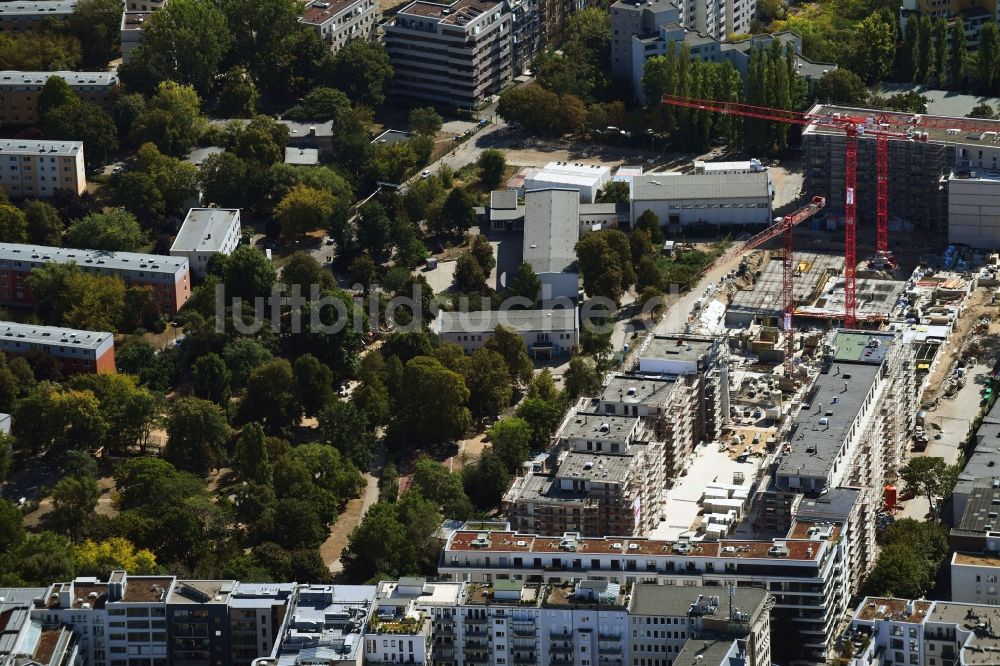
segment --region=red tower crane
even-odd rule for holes
[[[889,116],[903,116],[907,114],[881,114],[876,117],[858,116],[840,113],[816,114],[750,105],[742,103],[688,98],[666,94],[661,98],[664,104],[717,113],[804,126],[814,125],[844,132],[846,140],[845,179],[845,326],[851,328],[857,325],[856,271],[856,190],[858,138],[863,135],[875,135],[877,147],[877,251],[883,254],[888,254],[888,138],[919,140],[924,136],[917,132],[892,129],[899,124],[898,119]]]

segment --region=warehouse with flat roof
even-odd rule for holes
[[[661,224],[675,230],[691,225],[708,225],[722,227],[747,226],[765,226],[773,221],[772,203],[773,189],[767,170],[756,172],[727,174],[723,177],[710,174],[652,174],[633,177],[631,187],[631,221],[633,225],[647,210],[655,213]]]

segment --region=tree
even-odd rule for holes
[[[1000,68],[1000,33],[995,22],[988,21],[981,26],[979,46],[977,51],[976,62],[977,67],[976,72],[980,90],[983,94],[992,95],[997,90],[997,83],[1000,78],[997,73]]]
[[[815,92],[816,99],[833,104],[862,105],[868,100],[869,92],[863,80],[852,71],[844,68],[838,68],[823,75],[816,85]]]
[[[335,202],[334,196],[329,192],[315,189],[302,185],[295,185],[279,203],[275,210],[275,217],[281,226],[282,232],[286,237],[293,238],[301,235],[307,232],[326,227],[333,214]]]
[[[515,87],[502,94],[497,110],[498,114],[510,123],[523,126],[527,130],[548,136],[557,136],[575,132],[582,128],[586,118],[586,110],[579,98],[570,94],[558,95],[537,84],[531,84]]]
[[[418,158],[411,143],[394,142],[377,144],[370,150],[366,173],[369,180],[373,182],[387,182],[397,184],[403,183],[416,169],[418,165]]]
[[[458,258],[453,276],[454,286],[460,293],[482,293],[488,291],[486,283],[487,276],[471,252],[464,252]]]
[[[240,118],[251,117],[256,114],[256,106],[259,100],[259,95],[256,85],[247,69],[242,66],[235,66],[228,70],[222,77],[222,83],[217,102],[216,110],[220,115],[231,118]]]
[[[191,202],[197,198],[197,168],[193,165],[162,153],[153,143],[142,144],[136,154],[136,173],[151,178],[165,211],[171,213],[183,216],[187,211]],[[141,219],[148,219],[148,212],[137,208],[134,202],[122,198],[122,205]],[[123,197],[119,185],[119,198]],[[124,176],[134,175],[130,173]]]
[[[503,359],[512,385],[525,384],[532,378],[533,365],[527,352],[527,348],[523,339],[515,330],[498,324],[484,345],[485,349],[497,352]]]
[[[497,149],[490,148],[483,151],[476,162],[480,173],[480,179],[484,186],[489,189],[493,189],[501,184],[506,168],[506,161],[504,153]]]
[[[144,244],[144,235],[135,216],[121,208],[112,208],[103,213],[93,213],[71,223],[66,235],[66,245],[70,247],[112,251],[136,251]]]
[[[314,286],[320,290],[334,288],[335,282],[330,271],[322,266],[312,255],[304,251],[296,251],[289,259],[282,270],[281,280],[288,286],[298,285],[303,295],[308,296]]]
[[[67,23],[68,31],[78,39],[82,47],[83,64],[89,70],[105,68],[110,60],[114,59],[119,49],[121,20],[124,6],[115,0],[82,0],[70,16]]]
[[[430,136],[435,136],[441,129],[443,122],[441,115],[432,107],[424,107],[411,110],[409,114],[409,122],[412,129],[419,134]]]
[[[29,237],[28,226],[28,222],[25,214],[15,206],[8,204],[0,204],[0,241],[5,242],[20,243],[27,242]]]
[[[199,170],[199,180],[205,199],[220,206],[233,207],[243,206],[249,195],[248,185],[249,171],[246,162],[231,152],[222,152],[208,156],[203,162]]]
[[[185,397],[174,401],[169,408],[166,426],[167,436],[167,443],[163,453],[164,460],[181,469],[203,476],[221,464],[230,430],[224,413],[218,405],[203,399],[192,397]]]
[[[629,183],[622,181],[609,181],[598,195],[598,203],[628,203],[630,195]]]
[[[663,243],[665,239],[660,221],[656,214],[653,210],[649,209],[641,214],[636,221],[635,230],[640,230],[647,233],[651,244],[656,248],[662,247]]]
[[[231,374],[231,386],[238,388],[244,387],[250,374],[257,368],[269,362],[272,358],[272,353],[258,341],[247,337],[240,337],[227,343],[223,349],[222,356]]]
[[[369,422],[364,412],[360,411],[353,403],[334,400],[327,403],[318,414],[318,431],[321,441],[336,448],[344,456],[349,459],[360,469],[367,469],[371,461],[375,438],[370,429]]]
[[[289,432],[293,426],[297,425],[301,414],[301,408],[295,393],[296,384],[291,364],[286,359],[274,359],[251,372],[248,378],[246,392],[240,406],[241,419],[245,422],[254,421],[260,422],[268,434],[279,435]]]
[[[408,391],[397,398],[395,421],[391,424],[392,440],[399,442],[405,441],[415,446],[425,446],[463,438],[471,423],[471,416],[466,406],[469,396],[469,391],[460,375],[447,369],[436,359],[426,356],[417,356],[406,363],[403,373],[402,384],[410,387],[421,386],[421,391]]]
[[[542,284],[540,279],[529,264],[526,262],[522,262],[513,276],[510,281],[507,292],[509,297],[527,299],[530,303],[529,308],[535,307],[542,289]]]
[[[204,131],[206,122],[200,111],[200,99],[196,90],[192,87],[172,81],[164,81],[158,85],[156,93],[148,102],[147,111],[136,120],[131,132],[132,141],[138,144],[148,142],[153,144],[165,154],[178,157],[183,156],[193,148]],[[199,28],[198,34],[200,39],[201,33]]]
[[[258,249],[247,246],[240,246],[230,255],[225,268],[225,282],[227,296],[231,298],[241,297],[245,303],[257,297],[267,298],[271,293],[277,278],[276,271],[270,260]]]
[[[345,580],[358,583],[380,580],[400,574],[417,572],[403,569],[402,555],[407,551],[408,541],[406,530],[398,518],[396,504],[387,502],[380,502],[372,506],[351,534],[346,548],[341,555]]]
[[[13,451],[13,437],[4,433],[0,433],[0,483],[6,480],[11,467]]]
[[[987,103],[980,103],[973,107],[969,114],[965,117],[973,118],[992,119],[996,117],[996,114],[992,106]]]
[[[568,397],[573,400],[582,396],[593,396],[599,393],[601,385],[600,377],[594,364],[591,360],[577,356],[571,360],[564,377],[565,391]]]
[[[215,3],[199,0],[181,0],[177,3],[172,2],[153,14],[143,27],[143,41],[136,56],[157,81],[175,81],[181,84],[193,86],[200,94],[207,94],[232,41],[224,16]]]
[[[120,328],[126,332],[136,332],[139,328],[156,332],[161,332],[166,329],[162,313],[151,286],[132,285],[126,288],[122,322]]]
[[[63,323],[67,326],[84,330],[117,332],[124,313],[125,289],[124,282],[116,276],[86,274],[80,273],[72,278],[69,284],[72,296],[71,307],[63,314]]]
[[[579,269],[583,276],[583,282],[586,293],[592,297],[599,296],[607,298],[617,303],[623,293],[635,282],[635,275],[631,265],[631,248],[627,239],[621,231],[611,229],[585,234],[575,245]]]
[[[932,75],[933,80],[937,85],[942,86],[946,84],[948,79],[948,75],[946,69],[949,57],[948,34],[949,34],[947,20],[943,17],[939,17],[934,23],[932,28],[933,50],[933,75],[929,74],[930,79]]]
[[[507,471],[516,475],[521,469],[521,465],[528,458],[532,437],[531,426],[523,419],[515,416],[502,419],[491,427],[488,432],[489,438],[493,451],[503,463]]]
[[[321,68],[320,79],[344,91],[349,98],[356,103],[375,108],[383,103],[388,84],[393,76],[393,70],[388,55],[380,42],[363,39],[349,41]]]
[[[463,520],[469,518],[472,513],[471,503],[464,490],[462,480],[459,475],[450,471],[443,465],[426,456],[421,456],[414,465],[414,471],[411,483],[411,491],[416,491],[422,496],[435,503],[444,515],[454,519]]]
[[[59,480],[52,489],[53,503],[53,511],[46,516],[46,522],[58,531],[66,533],[74,540],[78,537],[97,505],[100,492],[94,479],[87,477],[77,477],[67,476]]]
[[[73,547],[73,555],[78,576],[95,576],[104,581],[114,570],[125,570],[136,575],[148,575],[156,573],[157,567],[155,555],[147,549],[140,549],[126,539],[119,537],[113,537],[105,541],[96,542],[89,539]]]
[[[57,209],[49,203],[41,200],[33,200],[24,205],[23,210],[27,226],[27,230],[30,242],[41,245],[59,247],[62,243],[62,236],[64,228]]]
[[[149,174],[137,172],[128,172],[119,177],[116,184],[116,201],[134,214],[145,214],[145,220],[158,219],[165,213],[165,204],[163,196],[158,187],[155,178]]]
[[[325,366],[312,354],[305,354],[295,360],[294,367],[295,390],[298,402],[307,416],[315,416],[333,397],[332,387],[333,375],[331,370]]]
[[[531,430],[531,441],[530,446],[531,450],[540,451],[547,451],[551,435],[560,421],[563,413],[561,406],[535,398],[527,398],[521,402],[515,412],[515,416],[525,421]]]
[[[310,44],[297,39],[297,32],[313,32],[301,30],[297,23],[298,10],[294,0],[267,0],[251,2],[247,0],[220,0],[218,5],[225,17],[232,39],[232,47],[229,59],[233,62],[243,63],[248,69],[256,82],[266,92],[276,91],[291,85],[299,85],[294,79],[302,75],[296,52],[297,47]]]
[[[467,494],[476,507],[485,510],[490,510],[499,507],[502,498],[510,482],[510,475],[503,462],[492,450],[486,449],[474,464],[463,468],[463,483]]]
[[[89,102],[77,100],[71,103],[52,107],[41,117],[41,127],[47,139],[82,141],[86,147],[84,154],[87,169],[93,169],[107,163],[118,148],[117,128],[111,116],[98,106]]]
[[[210,353],[199,357],[193,363],[193,391],[195,396],[212,402],[223,407],[228,403],[230,396],[230,383],[231,373],[220,356],[214,353]]]
[[[484,347],[477,350],[471,355],[471,366],[465,378],[469,393],[469,406],[473,414],[479,417],[493,417],[505,410],[510,404],[512,392],[504,358],[497,353]]]
[[[92,391],[63,390],[51,382],[43,382],[16,404],[13,414],[13,433],[19,445],[30,451],[43,452],[50,450],[65,450],[90,448],[96,442],[102,441],[108,428],[107,422],[102,416],[99,402]]]
[[[916,23],[916,38],[913,51],[914,59],[913,75],[915,83],[922,83],[926,81],[933,58],[932,47],[932,25],[929,17],[922,14],[914,19]]]
[[[937,516],[941,506],[934,499],[942,502],[949,497],[954,487],[960,469],[956,466],[949,466],[941,457],[915,457],[899,470],[900,477],[905,485],[905,490],[927,498],[932,513]]]
[[[871,13],[855,27],[855,38],[853,48],[853,61],[854,71],[862,74],[868,83],[876,83],[883,80],[891,71],[896,47],[896,26],[880,13]]]
[[[73,92],[65,78],[58,76],[49,76],[43,85],[38,97],[37,104],[37,109],[39,117],[44,117],[49,111],[62,106],[72,105],[79,101],[77,97]]]
[[[967,54],[967,44],[963,20],[958,19],[953,22],[950,35],[948,62],[948,83],[951,88],[956,89],[961,87],[964,83],[964,71],[965,61]]]
[[[270,485],[273,472],[267,453],[264,432],[259,423],[249,423],[244,427],[237,440],[235,452],[235,465],[240,477],[247,481],[259,484]]]
[[[553,404],[561,403],[562,397],[561,392],[556,387],[552,373],[549,368],[543,368],[540,373],[536,374],[532,379],[530,383],[526,394],[528,398],[540,399]]]
[[[101,418],[108,424],[103,441],[109,452],[119,455],[127,454],[131,448],[137,445],[142,446],[147,442],[152,429],[159,419],[162,409],[160,398],[148,389],[138,385],[135,377],[123,374],[76,374],[68,381],[69,388],[79,392],[90,392],[98,402]]]
[[[875,565],[866,579],[864,588],[868,594],[916,599],[922,597],[932,584],[931,574],[920,555],[904,545],[889,545],[881,551]]]

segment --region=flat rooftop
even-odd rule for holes
[[[560,478],[583,480],[607,484],[621,483],[627,479],[631,470],[635,465],[636,458],[632,455],[624,455],[575,451],[568,451],[563,456],[555,477]]]
[[[576,262],[575,246],[579,238],[579,190],[564,188],[547,188],[526,191],[525,196],[523,251],[523,261],[531,265],[535,273],[557,273],[565,271]]]
[[[1000,120],[975,120],[990,129],[984,132],[961,129],[962,125],[969,123],[970,119],[926,114],[915,114],[916,123],[911,125],[910,120],[913,114],[908,114],[842,106],[817,104],[809,110],[809,114],[832,116],[836,113],[861,118],[878,118],[880,123],[888,123],[891,130],[898,132],[919,131],[928,133],[928,138],[930,142],[980,148],[1000,143]],[[843,137],[843,129],[819,121],[805,127],[802,134],[831,134]],[[922,126],[920,121],[924,118],[934,119],[935,123],[945,125],[939,128]],[[954,127],[947,127],[951,120],[955,123]]]
[[[171,248],[171,252],[218,252],[229,231],[239,215],[239,209],[202,208],[193,208],[189,211]]]
[[[954,170],[949,174],[949,182],[962,181],[977,181],[995,183],[1000,183],[1000,171],[984,169],[965,169],[960,171]]]
[[[601,401],[631,404],[659,404],[665,401],[676,384],[673,379],[654,378],[639,376],[616,375],[605,385],[601,397]]]
[[[881,365],[895,338],[892,333],[865,332],[839,330],[834,334],[833,343],[835,349],[834,362],[842,362],[856,364]]]
[[[992,477],[996,468],[992,468],[990,476],[976,477],[972,483],[960,483],[955,486],[963,485],[962,489],[968,496],[963,513],[956,528],[958,530],[982,534],[988,532],[1000,530],[1000,518],[996,517],[998,507],[994,506],[994,500],[1000,500],[1000,489],[992,488]],[[965,477],[964,472],[961,478]]]
[[[691,541],[689,550],[679,549],[677,540],[665,540],[648,537],[607,536],[603,537],[544,536],[506,531],[460,531],[455,532],[445,548],[446,552],[520,553],[552,554],[587,553],[638,556],[682,556],[686,558],[716,558],[818,561],[827,542],[821,540],[754,540],[724,539],[720,541]],[[778,555],[770,551],[776,542],[785,544],[788,555]]]
[[[141,271],[152,274],[173,275],[188,269],[188,258],[149,254],[66,248],[10,243],[0,243],[0,265],[16,262],[23,262],[29,266],[50,263],[75,263],[84,268],[90,267],[113,270]]]
[[[176,584],[172,589],[167,601],[174,604],[186,603],[207,604],[219,604],[224,605],[228,604],[237,585],[237,581],[233,580],[178,580]]]
[[[687,616],[699,601],[707,601],[716,592],[707,588],[648,584],[634,584],[629,610],[631,615],[678,616]],[[763,604],[767,596],[765,590],[747,587],[735,587],[733,590],[732,605],[746,613],[751,613]],[[724,590],[716,596],[720,596],[721,605],[715,607],[715,612],[707,615],[717,615],[724,618],[728,615],[729,598]]]
[[[870,364],[846,364],[839,368],[833,367],[818,376],[810,393],[809,405],[804,404],[794,419],[792,439],[789,443],[791,451],[785,455],[778,468],[778,476],[803,477],[829,479],[834,462],[843,446],[875,380],[880,372],[880,365]]]
[[[986,567],[1000,567],[1000,556],[987,554],[981,554],[958,552],[953,553],[952,565],[962,565]]]
[[[934,604],[930,601],[914,601],[907,599],[876,597],[865,597],[859,606],[854,617],[858,619],[867,621],[876,620],[890,620],[898,622],[921,623]]]
[[[315,166],[319,164],[319,150],[316,148],[305,148],[289,146],[285,150],[284,162],[288,164],[304,166]]]
[[[113,603],[147,603],[163,601],[175,582],[175,578],[171,576],[128,576],[121,601]]]
[[[644,359],[654,359],[696,362],[711,351],[715,344],[715,340],[708,338],[700,338],[689,336],[663,335],[656,335],[650,342],[643,355]]]
[[[978,666],[997,663],[996,651],[1000,651],[1000,640],[991,628],[1000,626],[1000,607],[937,601],[927,616],[928,621],[939,623],[947,623],[957,625],[969,633],[969,638],[962,648],[960,658],[961,662],[967,666]],[[982,632],[984,624],[987,630]]]
[[[102,85],[116,85],[119,81],[117,71],[33,71],[5,70],[0,72],[0,86],[7,85],[34,85],[43,86],[49,77],[57,77],[62,78],[72,87]],[[9,2],[0,2],[0,13],[3,8],[17,3]],[[127,12],[126,14],[144,15],[150,12]]]
[[[361,0],[316,0],[307,4],[303,10],[300,20],[303,23],[317,25],[321,25],[341,14],[361,4]]]
[[[575,309],[561,308],[562,309],[455,312],[440,311],[435,322],[435,330],[439,333],[492,333],[498,324],[521,333],[540,331],[565,331],[574,330],[577,326],[577,314]]]
[[[591,441],[612,442],[624,442],[635,430],[639,423],[639,417],[634,417],[592,413],[578,413],[567,421],[564,428],[556,435],[563,439],[579,439]]]
[[[44,16],[51,15],[70,14],[75,11],[77,3],[73,0],[53,0],[49,1],[37,1],[33,2],[13,1],[0,2],[0,16],[22,16],[39,15]]]
[[[405,6],[398,12],[397,16],[413,16],[438,20],[440,24],[463,26],[479,17],[485,13],[502,7],[502,3],[495,0],[458,0],[450,4],[440,4],[419,0]]]
[[[83,143],[79,141],[56,141],[22,140],[0,140],[0,155],[47,155],[74,156],[83,150]]]
[[[756,205],[757,201],[749,201],[763,199],[770,202],[770,184],[769,175],[765,172],[729,174],[724,178],[711,174],[651,174],[633,177],[632,182],[632,196],[634,201],[667,200],[739,200],[748,204]]]
[[[61,327],[53,327],[0,321],[0,340],[9,341],[23,340],[27,342],[36,344],[55,345],[63,344],[69,346],[96,350],[109,339],[113,337],[112,333],[87,331]]]
[[[906,289],[906,283],[902,281],[865,278],[860,278],[856,280],[857,315],[866,317],[873,316],[888,320],[899,307],[897,303]],[[826,290],[810,305],[806,305],[796,309],[796,314],[804,316],[812,314],[840,317],[846,311],[845,282],[840,276],[829,281]]]

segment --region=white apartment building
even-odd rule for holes
[[[205,276],[209,259],[215,255],[229,255],[235,250],[241,239],[240,209],[202,208],[191,208],[188,213],[169,251],[170,256],[184,257],[188,259],[191,271],[201,276]]]
[[[328,44],[332,52],[338,51],[350,41],[357,39],[373,39],[382,16],[381,5],[377,0],[313,0],[305,5],[302,15],[298,18],[300,22],[313,28],[321,39]]]
[[[80,195],[86,188],[86,179],[84,165],[84,147],[82,142],[9,140],[0,140],[0,185],[11,198],[50,198],[57,190],[64,189]]]
[[[470,312],[452,312],[440,311],[434,322],[433,329],[441,342],[457,343],[467,353],[471,353],[486,344],[498,326],[512,329],[521,336],[531,357],[537,359],[548,359],[567,356],[579,347],[579,327],[578,312],[576,308],[563,309],[478,311]]]
[[[76,0],[19,0],[15,1],[0,2],[0,33],[14,33],[32,31],[41,29],[47,22],[60,22],[65,21],[76,11]]]
[[[978,170],[952,170],[948,178],[948,242],[954,244],[966,244],[975,248],[991,250],[1000,248],[1000,171],[988,169]]]
[[[93,103],[110,112],[113,94],[119,83],[117,71],[27,71],[7,70],[0,72],[0,122],[11,125],[28,125],[37,123],[39,119],[37,105],[39,95],[45,83],[50,77],[62,78],[80,100]],[[6,4],[16,4],[0,2],[0,7]]]
[[[996,606],[1000,606],[1000,555],[995,552],[976,553],[954,552],[950,563],[951,597],[952,601]]]

